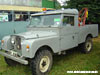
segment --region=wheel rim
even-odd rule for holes
[[[89,40],[86,44],[86,47],[87,51],[90,51],[92,47],[92,45],[90,41]]]
[[[48,56],[45,56],[41,59],[40,64],[40,71],[43,73],[47,71],[49,67],[50,63],[50,60]]]

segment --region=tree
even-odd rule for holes
[[[100,24],[100,0],[71,0],[68,2],[68,6],[65,8],[75,8],[79,10],[86,7],[87,9],[88,7],[89,12],[89,16],[87,20],[89,21],[87,22],[96,23]]]

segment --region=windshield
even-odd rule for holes
[[[58,15],[44,15],[32,16],[30,24],[31,28],[33,26],[39,27],[46,26],[55,26],[56,27],[60,25],[61,19],[61,15],[60,14]]]

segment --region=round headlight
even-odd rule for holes
[[[12,39],[11,43],[14,44],[15,43]]]
[[[11,43],[14,44],[15,42],[14,38],[15,39],[13,36],[11,39]]]

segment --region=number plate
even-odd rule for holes
[[[10,54],[13,56],[16,56],[17,54],[17,52],[11,51],[10,50]]]

